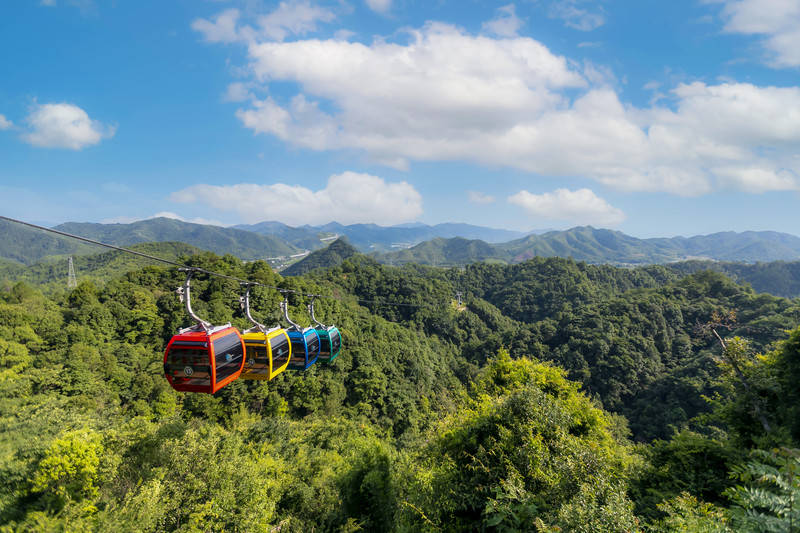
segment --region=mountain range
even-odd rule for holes
[[[345,236],[351,244],[364,252],[384,252],[400,248],[407,248],[424,241],[436,238],[450,238],[459,237],[469,239],[477,239],[492,243],[499,243],[523,237],[526,233],[515,231],[483,227],[461,223],[444,223],[431,226],[419,223],[385,227],[374,224],[360,224],[344,225],[334,222],[320,226],[303,226],[294,228],[278,222],[271,221],[252,225],[239,225],[234,228],[255,232],[260,234],[277,236],[300,248],[312,250],[325,246],[319,238]]]
[[[341,225],[335,222],[321,226],[290,227],[277,221],[229,228],[189,223],[167,218],[156,218],[127,224],[65,223],[55,229],[120,246],[149,242],[180,242],[220,254],[229,253],[246,260],[280,258],[285,265],[302,250],[319,250],[338,237],[345,237],[359,252],[371,254],[378,261],[393,264],[417,263],[443,266],[468,264],[477,261],[520,262],[535,256],[560,256],[593,263],[629,264],[665,263],[695,259],[720,261],[759,262],[800,260],[800,237],[771,231],[724,232],[701,236],[641,239],[616,231],[585,226],[567,230],[525,235],[518,232],[461,224],[441,224],[433,226],[418,224],[386,227],[370,224]],[[22,264],[30,264],[70,255],[88,255],[102,251],[98,247],[0,220],[0,257]]]
[[[379,261],[394,264],[416,263],[444,265],[457,265],[490,260],[515,263],[537,256],[547,257],[558,256],[594,263],[631,264],[665,263],[695,259],[747,262],[790,261],[800,259],[800,237],[771,231],[723,232],[703,236],[641,239],[616,231],[585,226],[562,231],[553,231],[538,235],[531,235],[504,243],[496,244],[464,239],[432,239],[405,250],[375,255]]]
[[[270,257],[291,255],[299,251],[297,247],[273,235],[264,235],[238,229],[190,223],[168,218],[155,218],[127,224],[110,224],[69,222],[55,227],[54,229],[118,246],[128,246],[139,243],[152,242],[181,242],[222,255],[229,253],[246,260],[261,259]],[[57,258],[69,255],[86,255],[102,252],[104,248],[0,220],[0,257],[28,265],[52,258]]]

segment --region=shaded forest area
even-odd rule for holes
[[[341,329],[345,346],[334,364],[283,374],[271,382],[235,382],[214,396],[173,392],[162,375],[162,350],[171,335],[188,321],[174,291],[183,279],[174,269],[147,267],[82,282],[72,290],[6,281],[0,298],[0,531],[786,531],[798,522],[800,412],[800,301],[757,293],[716,272],[703,271],[684,276],[662,266],[625,269],[540,258],[512,266],[476,264],[463,269],[384,266],[362,256],[349,257],[340,266],[284,279],[264,264],[201,252],[181,259],[189,264],[272,285],[337,296],[318,302],[317,316]],[[239,285],[219,278],[200,279],[193,284],[193,302],[199,315],[247,328],[238,308]],[[278,292],[255,288],[251,307],[267,324],[278,321]],[[413,304],[419,307],[359,304],[356,298]],[[305,301],[290,300],[292,315],[303,321]],[[463,307],[453,302],[456,291],[465,294]]]

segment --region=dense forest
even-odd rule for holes
[[[215,395],[173,392],[162,375],[162,352],[172,333],[189,322],[175,292],[183,278],[175,269],[131,266],[110,253],[73,290],[40,284],[37,277],[6,269],[0,291],[0,531],[792,531],[800,521],[797,499],[800,494],[800,301],[755,292],[718,272],[703,270],[686,275],[662,266],[625,269],[540,257],[514,265],[473,264],[464,268],[390,267],[356,254],[336,266],[282,278],[261,261],[245,263],[234,257],[195,252],[180,259],[188,264],[281,287],[333,296],[318,302],[317,316],[340,327],[344,343],[342,354],[330,365],[317,364],[305,372],[285,372],[269,383],[238,380]],[[213,321],[248,327],[238,305],[239,285],[231,280],[198,277],[193,286],[195,311]],[[255,287],[252,309],[267,324],[278,321],[279,293]],[[291,314],[303,324],[306,301],[291,297]]]

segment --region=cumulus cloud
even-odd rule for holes
[[[624,213],[596,195],[592,190],[584,188],[578,190],[558,189],[552,192],[540,194],[533,194],[524,190],[508,198],[509,203],[522,207],[531,215],[538,218],[549,220],[566,221],[577,224],[591,224],[603,226],[614,226],[620,224],[625,218]]]
[[[331,10],[314,5],[308,0],[287,0],[280,3],[277,8],[270,12],[256,17],[254,25],[246,24],[240,24],[241,12],[235,8],[226,10],[218,14],[210,20],[200,18],[193,21],[192,28],[202,34],[207,42],[215,42],[232,43],[237,41],[246,42],[252,42],[257,39],[267,39],[281,41],[291,35],[303,35],[316,30],[319,22],[329,22],[335,19],[335,15]]]
[[[173,201],[181,203],[202,204],[216,210],[234,211],[246,222],[253,223],[265,220],[278,220],[291,225],[315,224],[326,223],[334,220],[344,224],[373,222],[380,224],[391,225],[416,220],[422,213],[422,200],[420,194],[407,182],[389,183],[377,176],[349,171],[330,176],[325,189],[314,191],[302,186],[278,183],[269,185],[241,184],[223,186],[200,184],[175,192],[170,196]]]
[[[252,108],[239,110],[238,116],[246,126],[258,133],[270,133],[295,144],[315,149],[360,148],[367,150],[374,159],[402,168],[406,159],[459,159],[466,152],[492,158],[480,145],[487,137],[499,139],[523,119],[532,120],[544,110],[565,105],[566,101],[555,89],[582,87],[586,82],[579,73],[570,68],[565,58],[550,53],[543,45],[529,38],[501,39],[468,35],[450,25],[430,24],[411,34],[411,42],[406,45],[377,41],[369,46],[356,42],[307,40],[281,43],[265,42],[249,47],[252,73],[259,82],[295,81],[305,89],[285,105],[270,99],[255,102]],[[319,104],[321,100],[333,103],[338,112],[326,112]]]
[[[496,17],[489,21],[483,23],[482,28],[492,34],[502,37],[515,37],[522,26],[523,22],[520,18],[516,16],[516,9],[514,4],[508,4],[508,5],[498,8]]]
[[[3,130],[10,129],[13,125],[12,121],[8,120],[4,115],[0,114],[0,130]]]
[[[112,137],[115,132],[115,128],[91,119],[87,113],[79,107],[68,103],[58,103],[56,104],[36,104],[27,117],[28,132],[22,135],[22,139],[32,145],[50,148],[63,148],[75,150],[80,150],[88,146],[98,144],[102,139]]]
[[[489,204],[495,202],[495,197],[481,192],[475,191],[467,191],[468,199],[471,203],[478,204]]]
[[[387,13],[391,8],[392,4],[392,0],[366,0],[367,6],[372,10],[379,13]]]
[[[725,31],[734,33],[763,36],[763,45],[768,52],[767,62],[776,67],[800,67],[800,2],[793,0],[716,0],[724,4],[721,17],[725,20]]]
[[[620,100],[612,72],[601,65],[577,62],[556,54],[537,41],[526,37],[497,37],[471,34],[450,24],[432,23],[409,31],[407,40],[393,43],[380,38],[368,44],[337,39],[255,40],[248,43],[248,87],[268,95],[271,84],[288,82],[299,88],[286,98],[249,96],[235,113],[244,126],[256,133],[274,136],[290,144],[314,150],[358,150],[371,161],[398,169],[408,169],[410,161],[470,161],[492,166],[511,167],[539,175],[585,177],[619,189],[631,191],[666,191],[681,195],[701,195],[725,187],[755,192],[798,189],[800,161],[795,152],[800,139],[800,87],[766,87],[734,82],[712,84],[696,83],[661,88],[648,107],[637,107]]]
[[[591,31],[605,24],[605,16],[601,6],[595,5],[593,10],[582,6],[588,3],[597,3],[578,0],[557,0],[552,3],[549,10],[549,17],[554,18],[561,19],[565,25],[571,28],[582,31]]]

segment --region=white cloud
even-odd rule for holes
[[[255,25],[240,25],[241,12],[234,8],[223,11],[210,20],[202,19],[197,19],[192,22],[192,28],[203,34],[206,41],[230,43],[237,42],[253,42],[257,39],[265,39],[281,41],[291,35],[302,35],[316,31],[318,22],[329,22],[335,19],[335,15],[331,10],[314,5],[308,0],[287,0],[280,3],[276,9],[266,14],[255,17]]]
[[[30,130],[22,136],[23,140],[35,146],[51,148],[63,148],[77,150],[99,143],[102,139],[112,137],[116,131],[114,127],[104,125],[98,121],[92,120],[84,110],[74,105],[65,103],[55,104],[36,104],[25,120]]]
[[[591,224],[605,226],[614,226],[620,224],[625,218],[624,212],[612,206],[589,189],[584,188],[578,190],[558,189],[554,191],[537,195],[524,190],[508,198],[509,203],[523,207],[530,215],[543,219],[565,221],[577,224]]]
[[[591,31],[605,24],[605,17],[602,8],[597,5],[593,11],[580,6],[586,3],[593,3],[579,0],[556,0],[551,4],[548,15],[552,18],[557,18],[562,20],[566,26],[582,31]]]
[[[495,202],[495,197],[478,191],[467,191],[468,199],[471,203],[478,204],[489,204]]]
[[[392,4],[392,0],[366,0],[367,6],[372,10],[379,13],[387,13],[391,8]]]
[[[40,3],[41,5],[46,6],[55,6],[56,4],[56,0],[41,0]]]
[[[226,10],[218,14],[210,21],[203,19],[197,19],[192,22],[191,27],[196,31],[202,33],[206,41],[211,42],[223,42],[228,43],[240,40],[240,36],[237,30],[237,22],[240,16],[239,10],[234,8]]]
[[[228,85],[226,92],[224,96],[224,100],[230,102],[242,102],[247,100],[252,97],[249,84],[241,82],[234,82]]]
[[[725,31],[733,33],[764,36],[763,45],[769,53],[768,63],[776,67],[800,67],[800,3],[796,0],[717,0],[724,4],[722,16],[725,21]]]
[[[380,38],[369,44],[337,40],[301,39],[288,42],[258,41],[248,44],[248,88],[268,93],[271,83],[289,82],[300,88],[289,99],[252,98],[235,113],[244,126],[259,134],[273,135],[293,145],[314,150],[358,150],[371,161],[405,171],[411,161],[469,161],[491,166],[512,167],[538,175],[585,177],[619,189],[631,191],[664,191],[692,197],[722,188],[762,191],[798,189],[800,166],[796,148],[800,142],[800,87],[761,87],[744,83],[696,83],[660,88],[648,107],[636,107],[619,100],[613,72],[601,65],[581,63],[556,55],[534,39],[523,37],[500,38],[471,34],[447,24],[432,23],[408,32],[408,42],[388,42]]]
[[[348,171],[330,177],[325,188],[316,192],[302,186],[278,183],[270,185],[242,184],[223,186],[200,184],[172,193],[171,198],[174,202],[206,205],[216,210],[234,211],[246,222],[253,223],[265,220],[278,220],[291,225],[327,223],[334,220],[344,224],[373,222],[379,224],[391,225],[416,220],[422,213],[422,200],[420,194],[407,182],[389,183],[376,176]]]
[[[13,125],[12,121],[8,120],[4,115],[0,114],[0,130],[3,130],[10,129]]]
[[[497,9],[497,14],[495,18],[487,22],[483,23],[482,28],[492,34],[502,37],[513,37],[517,36],[519,29],[523,26],[523,21],[516,16],[515,4],[509,4]]]
[[[277,9],[270,13],[259,17],[258,22],[262,32],[267,38],[282,40],[288,35],[303,35],[316,30],[317,22],[329,22],[335,19],[333,12],[327,9],[313,5],[307,0],[288,0],[280,3]]]
[[[479,144],[487,137],[501,136],[523,119],[532,119],[547,109],[564,105],[566,101],[555,89],[582,87],[586,82],[579,73],[570,68],[565,58],[551,54],[543,45],[529,38],[497,40],[483,36],[473,37],[449,25],[431,24],[411,34],[412,41],[406,45],[377,41],[370,46],[355,42],[306,40],[282,43],[267,42],[249,46],[252,71],[258,81],[295,81],[303,87],[304,92],[294,97],[286,107],[270,99],[254,103],[253,108],[240,110],[238,116],[246,126],[258,133],[270,133],[290,142],[315,149],[362,148],[376,161],[393,161],[393,166],[404,167],[406,159],[459,159],[464,152],[483,154]],[[314,98],[328,99],[339,112],[335,114],[325,113]]]

